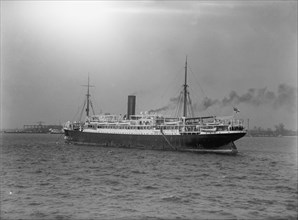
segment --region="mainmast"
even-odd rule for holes
[[[187,86],[188,88],[187,81],[187,57],[186,55],[185,70],[185,82],[183,86],[184,88],[183,93],[184,91],[184,104],[183,113],[183,117],[187,117],[187,93],[188,95]]]
[[[90,96],[89,89],[90,86],[89,81],[89,73],[88,75],[88,79],[87,92],[86,97],[87,95],[87,101],[86,114],[87,118],[89,115],[89,100]]]

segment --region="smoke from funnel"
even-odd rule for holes
[[[193,104],[194,111],[198,111],[199,112],[204,111],[213,106],[224,107],[229,106],[233,106],[241,104],[246,104],[251,105],[255,107],[263,105],[271,105],[275,109],[284,108],[290,112],[294,112],[296,109],[297,93],[297,89],[289,85],[284,84],[280,84],[278,87],[277,93],[268,90],[266,87],[261,89],[251,88],[244,94],[240,95],[235,91],[231,91],[229,95],[221,100],[217,99],[213,99],[206,97],[201,101],[203,102]],[[170,99],[169,104],[163,107],[154,110],[150,110],[149,113],[157,113],[168,110],[175,109],[179,101],[179,97],[175,97]]]
[[[288,85],[284,84],[279,84],[278,90],[276,94],[272,91],[268,91],[266,87],[260,89],[250,88],[245,94],[241,95],[237,94],[235,91],[231,91],[228,97],[223,98],[222,100],[214,99],[214,100],[206,97],[201,103],[194,105],[195,109],[199,111],[203,111],[207,109],[212,106],[217,105],[220,107],[230,106],[234,106],[243,103],[248,104],[254,106],[258,106],[267,104],[271,105],[275,109],[279,108],[284,107],[289,111],[294,111],[296,107],[297,93],[297,89]]]
[[[169,103],[167,105],[160,108],[155,109],[151,109],[149,112],[149,114],[161,113],[169,110],[175,109],[180,100],[180,96],[178,97],[174,97],[170,98]]]

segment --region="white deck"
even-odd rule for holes
[[[149,129],[148,130],[128,129],[107,129],[103,128],[99,129],[93,129],[87,128],[82,131],[88,133],[93,133],[112,134],[118,134],[137,135],[181,135],[185,134],[194,135],[202,135],[221,134],[229,134],[242,133],[246,133],[246,131],[245,130],[241,131],[224,131],[204,132],[181,132],[180,134],[179,130],[163,130],[163,134],[160,130]]]

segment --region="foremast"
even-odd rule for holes
[[[185,68],[185,82],[183,86],[184,87],[183,92],[184,97],[183,101],[184,99],[183,108],[183,117],[187,117],[187,93],[188,95],[187,86],[188,88],[187,81],[187,57],[186,55]]]
[[[86,98],[87,96],[86,101],[86,116],[89,117],[90,108],[90,104],[91,106],[94,114],[94,111],[90,97],[91,97],[90,92],[90,87],[95,87],[92,85],[90,85],[89,73],[88,76],[88,84],[86,85],[81,85],[87,87],[87,91]]]
[[[87,99],[86,114],[87,118],[89,115],[89,110],[90,96],[91,96],[89,91],[90,85],[89,75],[88,74],[88,79],[87,92],[86,97],[87,95]]]

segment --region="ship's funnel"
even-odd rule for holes
[[[127,117],[129,120],[131,115],[135,115],[136,98],[137,97],[133,95],[129,95],[128,98],[128,103],[127,108],[128,106],[127,111]]]

